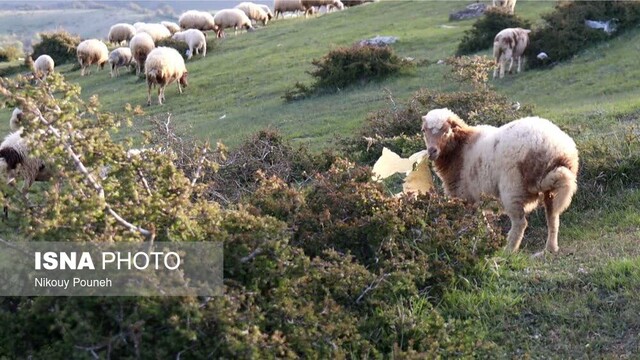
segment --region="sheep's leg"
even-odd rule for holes
[[[161,106],[163,104],[164,96],[164,87],[165,86],[161,85],[158,90],[158,102]]]
[[[501,58],[499,66],[500,70],[499,71],[500,76],[499,74],[500,79],[504,78],[505,69],[506,65],[505,62],[506,62],[504,57],[502,58]]]
[[[510,58],[510,63],[508,71],[509,74],[512,74],[513,72],[513,67],[514,59],[512,55]]]
[[[151,82],[148,81],[148,92],[147,105],[150,106],[151,104],[151,92],[152,86]]]
[[[524,232],[528,224],[525,216],[524,209],[516,204],[512,204],[512,209],[507,209],[507,213],[510,218],[511,222],[511,228],[509,231],[507,238],[507,246],[506,248],[507,252],[512,253],[516,252],[519,248],[522,239],[524,235]]]
[[[202,57],[206,57],[206,51],[207,49],[206,40],[202,48]]]
[[[550,192],[544,193],[544,202],[546,218],[548,230],[548,235],[545,250],[554,253],[559,250],[558,243],[559,221],[559,213],[554,206],[556,195]]]
[[[176,80],[178,88],[180,94],[182,94],[182,89],[179,78],[177,82]]]

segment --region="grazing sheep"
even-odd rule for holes
[[[508,28],[499,32],[494,39],[493,50],[493,54],[495,58],[496,66],[493,75],[494,80],[496,76],[500,70],[500,78],[504,77],[506,61],[510,59],[509,73],[512,73],[514,58],[516,58],[518,63],[517,70],[518,74],[521,71],[523,56],[525,50],[529,43],[529,34],[531,30],[519,28]]]
[[[121,47],[116,49],[115,49],[109,54],[108,61],[110,65],[111,69],[111,77],[119,76],[119,67],[130,66],[132,61],[132,53],[130,48],[126,47]]]
[[[112,26],[109,31],[108,37],[108,41],[114,44],[120,45],[124,42],[130,41],[132,37],[136,34],[137,30],[134,26],[126,23],[119,23]]]
[[[164,25],[157,23],[146,23],[138,27],[137,33],[145,32],[149,34],[153,38],[154,43],[159,41],[163,39],[171,37],[171,32]]]
[[[85,72],[90,75],[90,70],[86,70],[93,64],[97,64],[99,69],[102,69],[107,61],[109,52],[107,46],[102,41],[95,39],[90,39],[81,42],[77,47],[77,58],[81,68],[81,76],[85,76]]]
[[[224,29],[229,28],[234,28],[236,36],[238,28],[244,28],[249,31],[253,31],[254,29],[251,23],[251,21],[243,11],[238,9],[224,9],[217,12],[214,16],[214,21],[215,23],[214,30],[216,33],[217,37],[222,37]]]
[[[495,7],[502,7],[508,9],[508,10],[510,14],[514,14],[516,4],[516,0],[493,0],[492,5]]]
[[[188,73],[185,65],[184,60],[177,50],[167,47],[157,47],[148,54],[145,65],[145,72],[148,88],[148,98],[147,105],[151,106],[151,90],[152,86],[158,85],[158,103],[161,105],[165,99],[164,93],[165,87],[175,81],[177,81],[179,91],[182,95],[182,86],[188,87],[187,79]]]
[[[162,21],[161,24],[167,28],[173,36],[174,33],[181,31],[181,29],[179,25],[173,22],[166,21]]]
[[[202,11],[193,10],[189,10],[182,14],[179,19],[179,24],[182,29],[196,29],[204,31],[214,30],[215,24],[213,17],[210,13]]]
[[[53,59],[48,55],[43,54],[36,59],[34,63],[34,76],[39,79],[45,80],[48,75],[54,71],[55,64]]]
[[[305,17],[313,13],[313,8],[316,7],[327,6],[328,10],[330,6],[342,10],[344,7],[343,3],[339,0],[301,0],[302,7],[304,8],[305,13]]]
[[[301,0],[274,0],[274,12],[276,20],[281,13],[284,18],[284,13],[289,12],[306,11],[302,4]]]
[[[206,35],[202,31],[195,29],[189,29],[184,31],[175,33],[172,37],[172,39],[185,42],[189,46],[188,55],[188,59],[191,59],[194,53],[200,53],[202,50],[202,56],[206,58],[206,50],[207,46],[206,41]]]
[[[130,42],[130,48],[132,56],[135,61],[136,65],[136,75],[140,75],[141,71],[144,67],[145,61],[148,55],[155,47],[155,43],[149,34],[143,32],[135,35]]]
[[[578,154],[574,141],[550,121],[536,117],[529,117],[513,121],[498,128],[486,125],[469,126],[449,109],[436,109],[423,116],[422,130],[429,157],[434,163],[436,172],[442,181],[447,195],[478,203],[484,194],[499,199],[504,210],[511,220],[511,228],[509,232],[507,250],[513,252],[517,251],[527,225],[525,215],[542,203],[545,207],[548,230],[546,250],[550,252],[558,252],[557,240],[559,225],[559,215],[567,209],[577,188]]]
[[[266,26],[270,18],[268,12],[264,11],[263,8],[256,4],[249,2],[243,2],[234,7],[244,12],[247,16],[250,19],[257,22],[262,22],[263,25]]]
[[[22,124],[24,120],[24,113],[17,107],[13,112],[10,121],[10,126],[13,132],[6,136],[0,145],[0,171],[4,172],[7,176],[6,181],[10,183],[14,182],[17,175],[22,175],[24,182],[21,192],[26,193],[34,181],[47,181],[51,178],[51,174],[50,170],[41,159],[30,157],[27,144],[23,137],[23,129]],[[5,218],[9,215],[6,204],[3,209]]]
[[[268,16],[268,20],[269,20],[273,19],[274,15],[270,8],[269,9],[268,5],[260,4],[255,4],[258,6],[264,11],[266,12]]]

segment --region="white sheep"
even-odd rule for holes
[[[174,33],[181,31],[181,29],[179,25],[173,22],[167,21],[161,21],[161,24],[167,28],[173,36]]]
[[[124,42],[130,41],[132,37],[136,34],[137,30],[133,25],[125,23],[119,23],[112,26],[111,27],[108,34],[108,41],[112,43],[120,45]]]
[[[494,39],[493,50],[493,54],[495,58],[496,67],[493,74],[494,80],[499,70],[500,74],[500,79],[504,77],[505,68],[507,60],[510,60],[509,73],[512,73],[514,58],[518,61],[517,72],[521,72],[522,63],[524,52],[529,43],[529,34],[531,30],[519,28],[508,28],[499,32]]]
[[[145,72],[148,88],[148,98],[147,105],[151,105],[151,90],[152,86],[158,85],[158,103],[161,105],[165,99],[164,93],[165,87],[176,80],[180,94],[182,94],[182,87],[188,87],[187,79],[188,73],[184,60],[177,50],[167,47],[157,47],[148,54],[145,65]]]
[[[210,13],[202,11],[193,10],[189,10],[182,14],[179,19],[179,24],[182,29],[196,29],[204,31],[214,30],[215,24],[213,17]]]
[[[45,80],[48,75],[54,71],[55,64],[53,59],[49,55],[43,54],[36,59],[34,63],[34,76],[39,79]]]
[[[34,181],[48,181],[52,175],[50,170],[41,159],[30,157],[28,147],[23,135],[23,129],[24,113],[17,107],[13,112],[10,121],[10,126],[13,132],[6,136],[0,145],[0,171],[4,172],[7,176],[6,180],[9,184],[14,182],[17,175],[22,175],[24,182],[21,192],[25,193],[30,188]],[[4,216],[7,217],[7,208],[5,205],[4,210]]]
[[[119,76],[119,67],[130,66],[132,61],[132,53],[130,48],[126,47],[121,47],[116,49],[115,49],[109,54],[108,61],[110,65],[111,69],[111,77]]]
[[[163,39],[171,37],[171,32],[164,25],[157,23],[146,23],[139,26],[137,30],[137,34],[138,33],[144,32],[149,34],[155,43]]]
[[[206,48],[207,50],[206,35],[202,31],[195,29],[189,29],[184,31],[175,33],[172,37],[172,39],[185,42],[189,46],[188,55],[188,59],[191,59],[194,53],[198,54],[201,50],[203,58],[206,57]]]
[[[149,34],[143,32],[135,35],[130,42],[130,47],[132,56],[135,61],[136,65],[136,75],[140,75],[141,72],[144,67],[145,61],[149,53],[155,48],[155,44],[153,40]]]
[[[303,6],[301,0],[274,0],[274,13],[276,20],[280,14],[284,17],[284,13],[289,12],[305,11],[306,10]]]
[[[339,0],[301,0],[302,7],[303,7],[305,12],[305,16],[313,14],[313,7],[319,7],[326,6],[328,10],[330,6],[338,9],[342,10],[344,7],[343,3]]]
[[[558,252],[557,240],[560,214],[567,209],[577,188],[576,180],[579,160],[575,143],[569,136],[548,120],[536,117],[529,117],[513,121],[498,128],[486,125],[469,126],[449,109],[436,109],[423,116],[422,130],[429,157],[433,161],[436,172],[442,181],[447,195],[479,204],[484,195],[497,198],[511,221],[511,228],[509,232],[507,250],[513,252],[517,251],[527,225],[526,215],[541,203],[545,206],[548,231],[546,250],[550,252]]]
[[[268,20],[269,20],[273,19],[274,15],[270,8],[269,9],[268,5],[262,4],[258,4],[256,5],[263,9],[262,10],[266,12],[268,16]]]
[[[224,29],[229,28],[234,28],[236,36],[238,28],[244,28],[249,31],[253,31],[254,29],[251,23],[251,21],[243,11],[238,9],[224,9],[217,12],[214,16],[214,21],[215,23],[214,30],[216,33],[217,37],[222,37],[224,33]]]
[[[257,22],[262,22],[262,24],[266,26],[270,17],[268,12],[264,11],[262,7],[254,3],[248,2],[243,2],[235,6],[235,8],[243,11],[247,16],[250,19]]]
[[[90,39],[81,42],[77,47],[77,58],[81,68],[81,76],[85,76],[85,73],[90,74],[90,70],[86,70],[93,64],[97,64],[99,69],[102,69],[107,61],[109,52],[107,46],[101,41],[97,39]]]

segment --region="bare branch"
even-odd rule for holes
[[[0,238],[0,243],[2,243],[8,247],[18,251],[26,255],[30,256],[31,254],[25,250],[9,241]]]
[[[373,290],[379,286],[382,281],[390,275],[389,273],[386,273],[374,280],[360,295],[356,300],[357,305],[362,300],[367,293]]]
[[[60,140],[68,154],[71,156],[77,168],[84,176],[87,181],[91,184],[98,194],[99,198],[105,199],[104,189],[94,178],[89,172],[71,146],[68,142],[63,139],[59,131],[45,119],[39,109],[35,109],[36,114],[42,123],[46,125],[48,129],[54,136]],[[122,225],[133,231],[138,232],[146,237],[152,237],[153,233],[150,231],[139,226],[135,226],[124,219],[116,212],[111,207],[108,203],[105,202],[105,208],[109,214],[110,214]]]
[[[141,170],[137,168],[137,172],[140,177],[144,187],[145,187],[146,190],[148,195],[152,197],[152,193],[148,183]]]
[[[202,170],[206,156],[207,148],[205,147],[201,156],[199,160],[197,169],[196,170],[193,178],[191,182],[191,187],[195,186],[196,183],[200,176],[200,173]]]
[[[257,248],[248,255],[240,259],[241,264],[242,263],[245,263],[250,261],[262,253],[264,251],[260,248]]]

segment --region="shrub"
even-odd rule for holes
[[[62,30],[54,32],[42,33],[39,34],[41,41],[34,45],[32,56],[35,59],[41,55],[46,54],[52,57],[56,65],[76,61],[76,49],[80,42],[80,37],[76,35],[73,35],[66,31]]]
[[[283,97],[288,101],[303,98],[319,91],[327,91],[331,92],[340,90],[349,86],[387,77],[398,73],[414,65],[398,56],[390,46],[356,45],[349,47],[343,47],[332,50],[322,58],[313,60],[312,65],[316,68],[308,73],[314,78],[314,82],[310,87],[297,82],[293,90],[288,90]]]
[[[220,161],[220,167],[218,172],[209,174],[211,183],[211,199],[222,198],[226,201],[236,202],[243,196],[250,196],[259,184],[255,175],[259,172],[265,176],[276,176],[289,183],[300,183],[306,181],[317,172],[328,169],[332,162],[334,157],[331,153],[313,154],[303,147],[295,147],[276,131],[271,129],[265,129],[249,137],[244,143],[224,156]]]
[[[523,19],[516,15],[510,14],[506,8],[497,7],[493,7],[488,9],[482,17],[474,23],[471,29],[465,31],[464,35],[456,51],[456,55],[466,55],[490,48],[492,47],[494,39],[497,33],[506,28],[515,28],[517,27],[531,29],[531,23],[527,20]]]
[[[530,44],[527,53],[529,67],[538,67],[552,64],[569,59],[580,51],[592,45],[618,35],[640,24],[640,3],[633,1],[574,1],[572,2],[559,2],[553,12],[543,16],[545,23],[543,27],[534,30],[530,35]],[[584,24],[586,20],[608,21],[612,19],[617,19],[617,31],[610,35],[599,29],[591,29]],[[545,52],[550,58],[544,61],[536,58],[540,52]]]
[[[633,126],[616,133],[603,135],[577,143],[580,155],[580,171],[578,177],[578,188],[577,197],[579,207],[590,207],[598,204],[603,193],[618,191],[622,189],[634,188],[640,186],[640,136],[637,127]]]
[[[35,119],[25,125],[33,140],[29,147],[35,157],[45,154],[56,175],[36,196],[3,198],[10,208],[12,231],[33,241],[69,239],[75,241],[221,241],[224,246],[224,293],[214,297],[9,297],[0,298],[0,354],[26,354],[34,358],[219,358],[378,358],[394,356],[448,357],[488,357],[493,345],[464,322],[444,318],[437,307],[445,288],[480,281],[486,259],[500,247],[504,239],[490,232],[478,209],[428,194],[415,199],[388,197],[378,185],[370,182],[370,169],[342,160],[315,158],[293,148],[274,132],[263,131],[246,142],[237,153],[230,152],[225,181],[256,187],[252,194],[224,207],[208,200],[212,170],[201,177],[196,176],[205,147],[172,140],[171,129],[149,131],[144,140],[163,147],[163,151],[150,151],[139,157],[127,157],[125,150],[131,142],[117,143],[110,136],[128,119],[101,111],[97,97],[84,101],[77,85],[66,83],[55,73],[50,80],[34,88],[21,78],[0,80],[1,102],[32,111],[36,108],[56,131],[46,132],[47,126]],[[10,195],[16,188],[0,182],[0,193]],[[302,187],[294,180],[301,175],[308,185]],[[145,236],[137,226],[152,230]],[[135,225],[133,229],[112,213]]]
[[[0,62],[14,61],[25,55],[22,48],[22,42],[17,44],[9,44],[5,45],[0,48]]]

